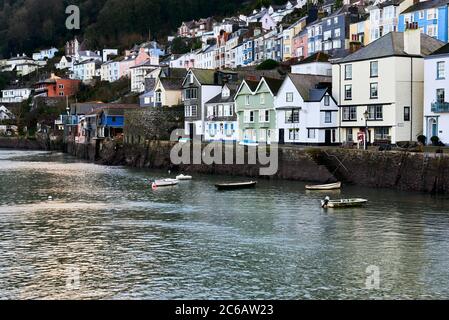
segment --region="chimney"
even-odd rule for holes
[[[421,33],[417,22],[413,22],[411,23],[407,23],[406,25],[406,29],[404,33],[404,50],[407,54],[412,55],[421,55]]]

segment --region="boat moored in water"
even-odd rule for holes
[[[163,179],[159,180],[156,180],[152,182],[152,186],[153,188],[164,187],[174,186],[178,184],[180,182],[176,179]]]
[[[321,201],[321,204],[322,208],[345,208],[356,207],[360,207],[364,205],[368,202],[368,200],[359,198],[349,199],[332,200],[331,201],[329,197],[326,197],[326,199]]]
[[[234,183],[230,183],[216,184],[215,187],[219,190],[230,190],[245,189],[252,188],[256,187],[257,183],[258,182],[252,181],[248,182]]]
[[[341,181],[336,183],[327,184],[319,185],[306,185],[306,190],[334,190],[341,189],[342,185]]]
[[[180,175],[179,175],[175,178],[179,181],[191,180],[194,178],[191,176],[182,174]]]

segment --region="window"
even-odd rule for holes
[[[377,99],[378,97],[378,83],[371,83],[370,86],[370,98],[373,99]]]
[[[383,106],[381,105],[371,105],[373,106],[368,106],[368,111],[369,115],[368,119],[371,120],[382,120],[383,118]]]
[[[264,122],[262,123],[270,122],[270,111],[268,110],[260,110],[259,113],[259,122]]]
[[[341,35],[341,29],[339,28],[337,29],[335,29],[334,32],[335,37],[339,38]]]
[[[161,92],[159,91],[155,93],[155,100],[157,103],[161,103],[162,101],[162,99]]]
[[[184,98],[187,100],[193,99],[197,99],[197,88],[187,88],[189,89],[185,89]]]
[[[370,77],[378,77],[378,61],[373,61],[371,62],[370,63]]]
[[[357,108],[355,107],[343,107],[343,120],[346,121],[353,121],[357,120]]]
[[[334,24],[337,24],[338,22],[338,17],[334,17]]]
[[[293,123],[299,123],[299,110],[297,109],[292,109],[294,110],[289,110],[285,111],[285,122],[286,124]]]
[[[254,111],[250,111],[246,110],[245,112],[244,110],[244,122],[247,123],[254,123]]]
[[[341,40],[334,40],[333,43],[333,48],[336,49],[340,49],[341,47]]]
[[[410,113],[410,107],[404,107],[404,121],[410,121],[411,116]]]
[[[294,141],[299,140],[299,129],[290,129],[289,132],[289,140]]]
[[[311,139],[315,139],[315,129],[308,129],[308,138]]]
[[[287,92],[286,95],[286,102],[293,102],[293,93],[291,92]]]
[[[325,114],[325,123],[332,123],[332,112],[328,111],[326,111]]]
[[[59,96],[64,96],[64,92],[59,92]]]
[[[436,95],[437,97],[436,96],[437,103],[441,103],[445,102],[445,89],[437,89],[436,91]]]
[[[345,65],[345,80],[351,80],[352,78],[352,65]]]
[[[432,37],[437,37],[438,35],[438,29],[437,25],[428,25],[427,30],[427,34]]]
[[[444,79],[445,77],[445,63],[444,61],[440,61],[438,62],[437,63],[437,79]]]
[[[379,127],[375,128],[375,140],[389,140],[389,128],[385,127]]]
[[[330,96],[326,95],[324,98],[324,104],[325,106],[329,106],[330,104]]]
[[[427,20],[430,20],[437,19],[437,10],[434,8],[430,9],[428,9],[427,12]]]
[[[353,140],[353,130],[352,128],[348,128],[347,130],[346,128],[346,139],[348,142],[352,142]]]
[[[58,88],[59,86],[59,89],[64,89],[64,85],[63,84],[59,84]]]
[[[193,106],[185,106],[185,116],[188,117],[196,117],[197,115],[197,106],[195,105],[191,105]]]
[[[265,95],[263,92],[260,96],[260,104],[263,105],[265,104]]]
[[[327,21],[327,25],[330,26],[332,21],[330,20],[332,19],[328,19]]]
[[[345,100],[351,100],[352,98],[352,85],[345,85]]]
[[[325,31],[323,35],[323,40],[326,41],[331,39],[332,37],[332,35],[331,30],[327,30],[329,31]]]
[[[419,13],[419,19],[424,19],[424,10],[420,10]]]
[[[246,96],[245,97],[245,105],[249,106],[250,104],[250,96],[248,95]]]

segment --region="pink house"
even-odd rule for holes
[[[146,53],[144,48],[140,48],[140,49],[137,55],[128,51],[124,58],[120,62],[120,78],[124,76],[129,77],[130,77],[130,68],[145,62],[151,60],[151,57]]]
[[[293,44],[292,53],[294,57],[301,58],[301,57],[306,58],[308,55],[308,39],[307,30],[304,30],[301,32],[293,38]]]

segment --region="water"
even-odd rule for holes
[[[212,176],[195,176],[195,180],[167,189],[151,190],[147,179],[167,177],[165,172],[101,166],[81,162],[61,154],[40,152],[0,151],[0,299],[45,299],[320,299],[449,298],[449,200],[445,197],[432,197],[428,195],[348,187],[331,197],[367,197],[370,201],[366,208],[337,211],[319,209],[319,202],[326,194],[304,192],[304,183],[281,181],[261,181],[257,189],[218,193],[213,186],[216,182],[239,180],[235,178]],[[380,290],[369,290],[366,286],[369,265],[380,269]]]

